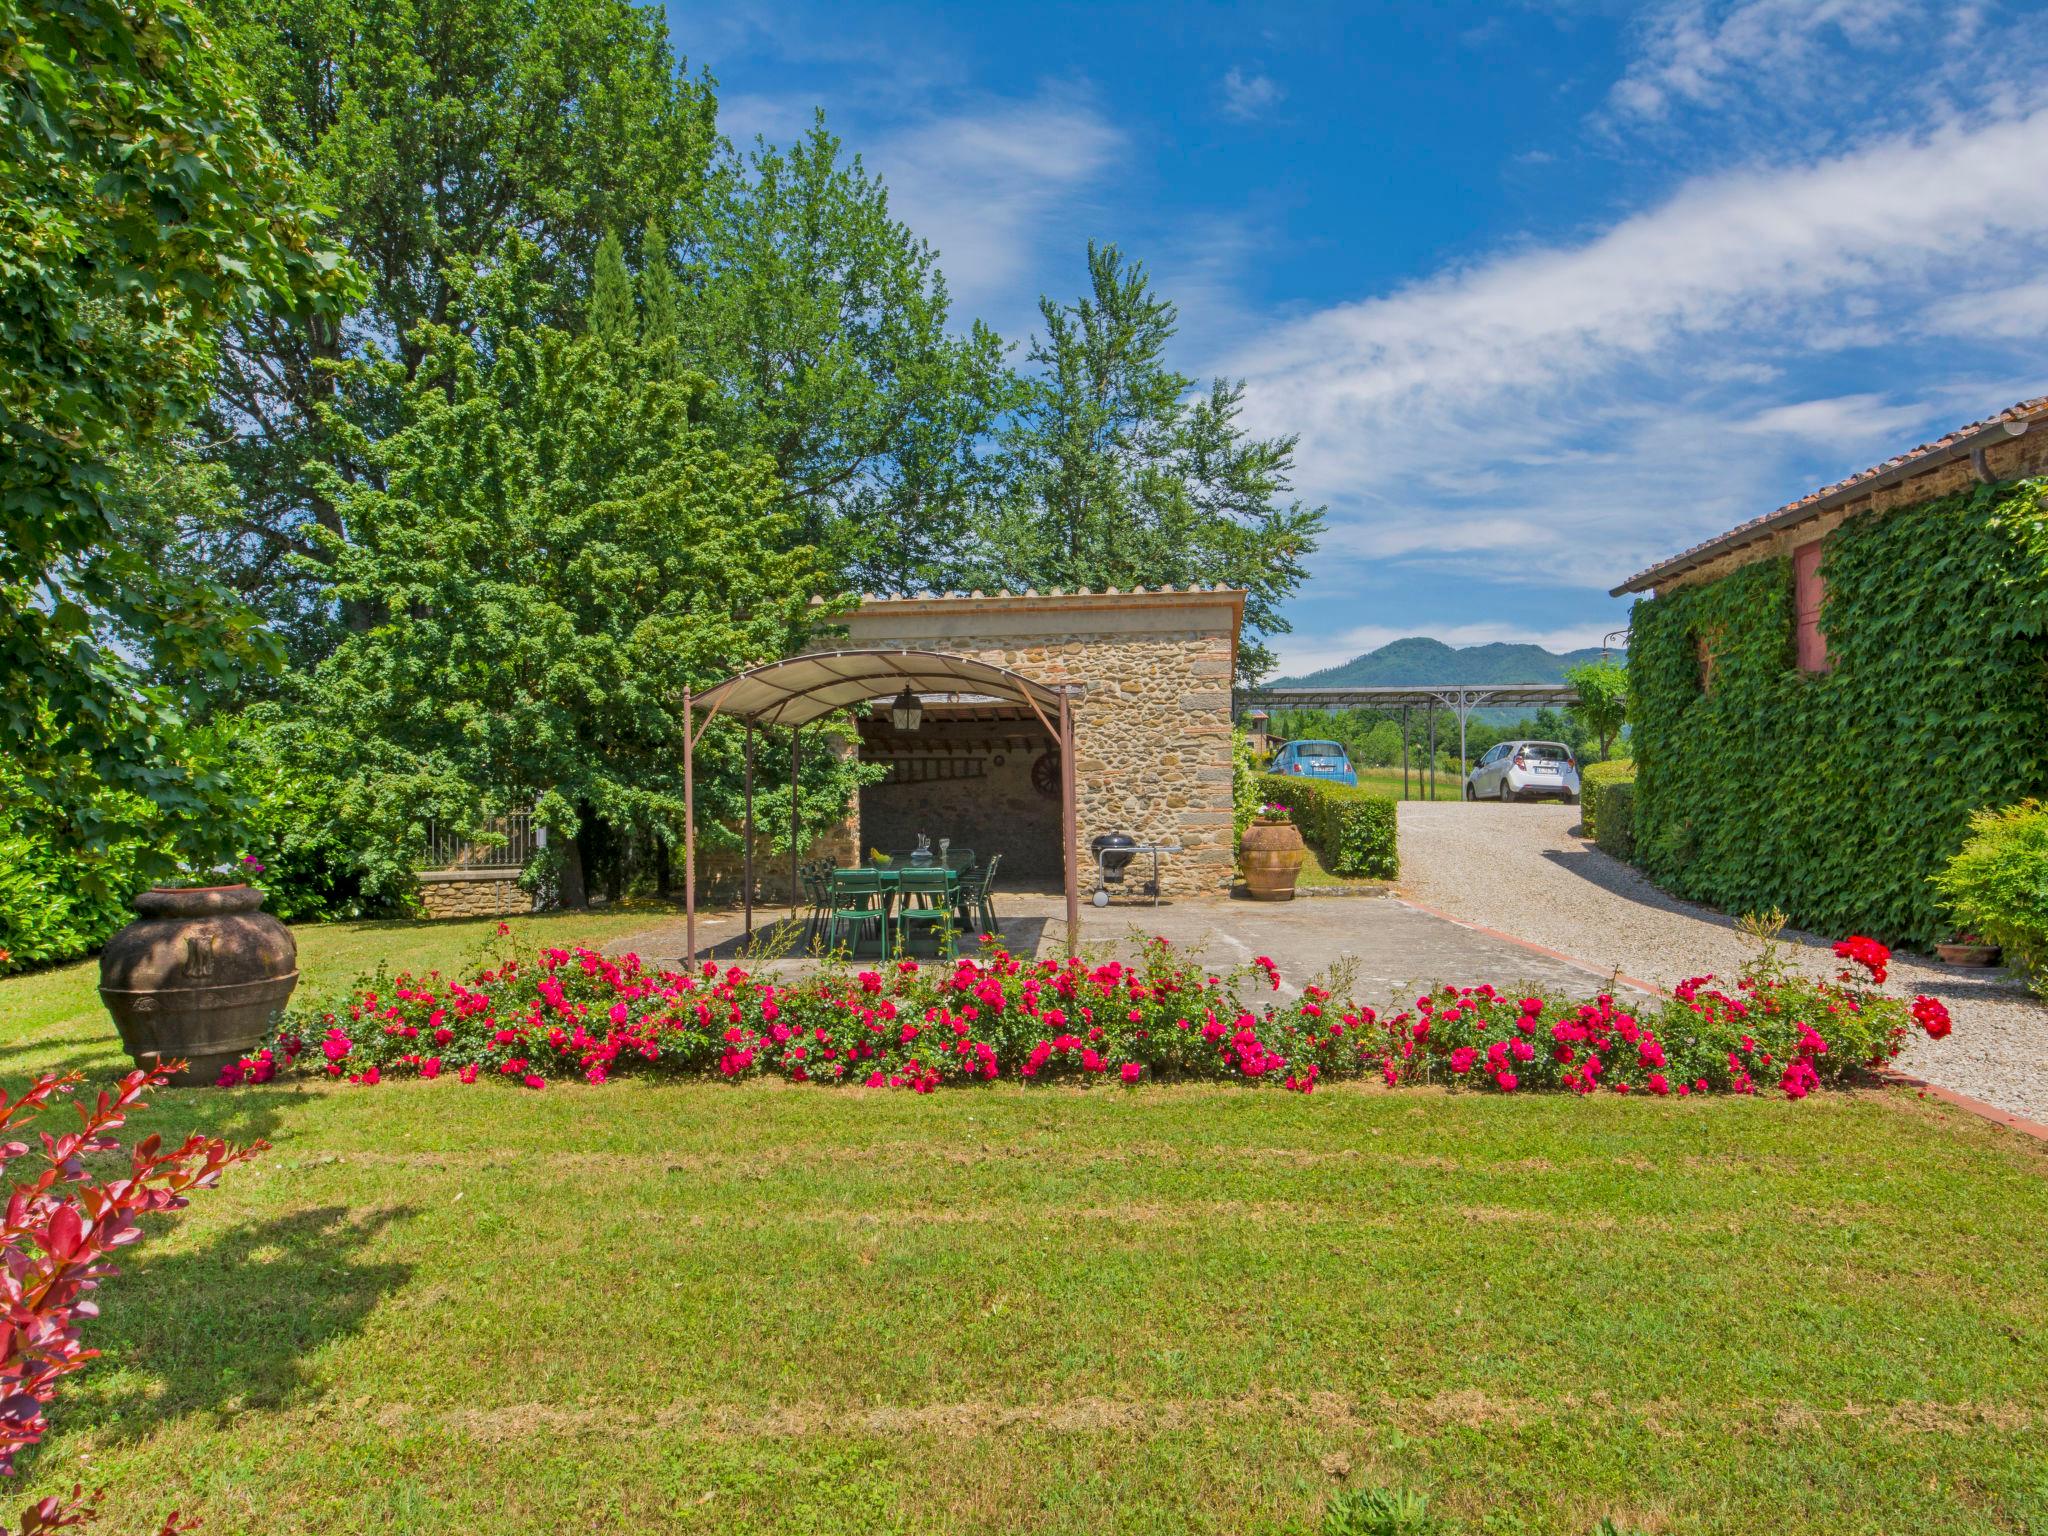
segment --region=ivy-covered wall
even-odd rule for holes
[[[1667,889],[1735,914],[1781,908],[1802,928],[1927,946],[1951,930],[1927,878],[1960,847],[1971,811],[2048,793],[2048,480],[2024,480],[1847,520],[1824,543],[1822,620],[1832,671],[1811,675],[1795,668],[1791,561],[1767,558],[1700,585],[1678,587],[1635,605],[1629,653],[1636,775],[1635,858]],[[1710,687],[1702,692],[1699,640],[1711,650]]]

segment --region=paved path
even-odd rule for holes
[[[1571,834],[1580,813],[1566,806],[1405,802],[1400,809],[1402,891],[1435,908],[1554,948],[1599,968],[1613,968],[1664,987],[1702,971],[1734,976],[1752,949],[1726,916],[1667,895],[1636,871]],[[1903,997],[1929,992],[1949,1003],[1957,1028],[1948,1040],[1935,1044],[1918,1035],[1898,1061],[1902,1070],[2034,1119],[2048,1118],[2048,1010],[2002,973],[1961,971],[1900,954],[1886,990]],[[1801,963],[1820,975],[1837,967],[1825,938],[1787,932]]]
[[[1289,991],[1343,966],[1351,972],[1350,995],[1376,1006],[1412,1002],[1418,991],[1449,980],[1465,986],[1489,982],[1504,990],[1524,986],[1591,996],[1610,980],[1564,961],[1434,916],[1387,896],[1303,899],[1281,905],[1237,900],[1082,907],[1083,946],[1121,946],[1125,940],[1159,934],[1221,969],[1264,955],[1274,959]],[[1064,950],[1064,906],[1056,895],[1025,894],[998,900],[1005,940],[1015,952],[1054,955]],[[606,946],[614,952],[636,951],[645,959],[677,964],[682,950],[682,924],[669,919]],[[739,953],[739,924],[728,916],[700,921],[700,942],[724,957]],[[800,970],[802,961],[778,960],[776,970]]]

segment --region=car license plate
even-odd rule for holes
[[[1539,763],[1535,765],[1537,772],[1542,773],[1557,774],[1560,770],[1555,764],[1543,763]]]

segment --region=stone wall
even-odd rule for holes
[[[1094,888],[1087,846],[1096,835],[1122,831],[1143,842],[1180,843],[1185,850],[1161,860],[1162,884],[1168,897],[1227,893],[1233,869],[1230,693],[1243,594],[1217,590],[870,599],[845,620],[847,649],[926,649],[968,655],[1048,685],[1081,684],[1087,691],[1075,708],[1077,801],[1084,893]],[[1052,857],[1058,857],[1055,803]],[[875,839],[862,827],[862,846]]]
[[[940,837],[949,838],[955,847],[973,851],[984,865],[992,853],[1002,853],[999,881],[1057,882],[1063,874],[1059,846],[1059,799],[1041,794],[1031,780],[1033,760],[1052,746],[1040,730],[1034,747],[992,742],[971,752],[932,754],[932,761],[954,771],[970,766],[979,769],[977,776],[869,785],[861,791],[859,825],[864,849],[875,847],[891,853],[913,849],[918,833],[927,834],[935,850]],[[942,738],[947,728],[943,722],[928,722],[926,727]]]
[[[466,918],[514,915],[533,911],[533,897],[517,883],[518,870],[469,870],[424,871],[419,877],[423,909],[428,918]]]

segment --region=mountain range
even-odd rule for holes
[[[1555,653],[1534,644],[1493,643],[1456,648],[1432,638],[1412,637],[1396,640],[1341,664],[1301,676],[1271,679],[1272,686],[1341,687],[1510,684],[1563,682],[1565,669],[1602,656],[1598,647]]]

